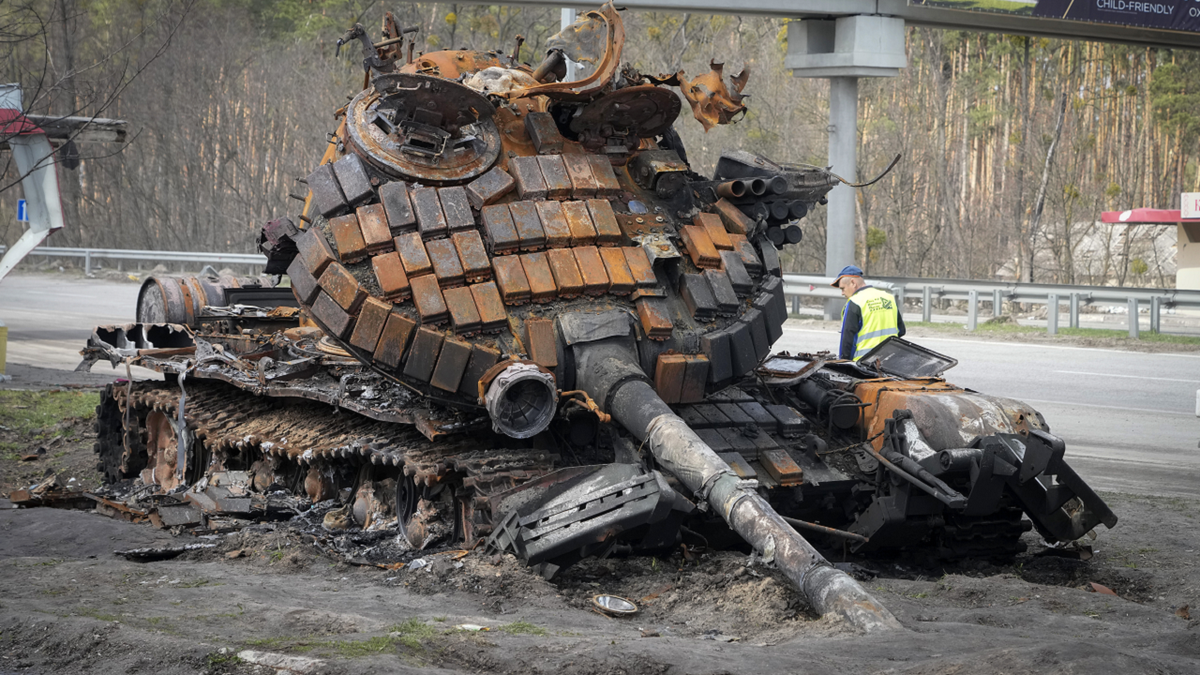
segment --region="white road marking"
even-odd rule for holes
[[[1072,406],[1116,410],[1128,412],[1136,412],[1194,417],[1194,412],[1180,412],[1157,409],[1134,408],[1130,407],[1080,403],[1058,400],[1057,401],[1022,398],[1022,402],[1068,406]]]
[[[1055,373],[1104,377],[1109,377],[1144,380],[1150,380],[1187,383],[1194,384],[1200,384],[1200,380],[1150,377],[1110,374],[1112,373],[1102,373],[1079,371],[1065,371],[1059,370]]]

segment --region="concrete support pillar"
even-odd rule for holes
[[[1129,337],[1136,339],[1140,338],[1139,331],[1138,302],[1135,298],[1128,299],[1128,313],[1129,321],[1128,323]]]
[[[1080,293],[1071,293],[1070,298],[1069,327],[1072,328],[1079,328]]]
[[[1059,302],[1057,294],[1049,294],[1047,304],[1047,331],[1049,335],[1056,335],[1058,331],[1059,307]]]
[[[993,290],[992,313],[993,318],[997,318],[1003,315],[1003,292],[999,289]]]
[[[922,291],[922,321],[926,323],[931,322],[932,310],[932,290],[930,286],[925,286]]]
[[[1154,297],[1151,299],[1150,316],[1150,331],[1153,333],[1159,333],[1161,328],[1160,324],[1161,320],[1161,310],[1163,299],[1159,297]]]
[[[830,82],[830,116],[828,150],[829,161],[833,172],[852,182],[856,182],[855,170],[857,162],[857,113],[858,77],[831,77]],[[846,185],[838,185],[829,192],[827,210],[826,275],[835,276],[846,266],[854,263],[856,190]],[[844,299],[833,299],[826,303],[826,320],[839,318]]]

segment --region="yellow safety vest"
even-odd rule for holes
[[[898,334],[898,311],[893,296],[885,291],[872,287],[864,287],[848,299],[859,307],[862,317],[862,326],[857,337],[853,359],[858,360],[873,348],[890,337]],[[843,319],[846,312],[843,308]]]

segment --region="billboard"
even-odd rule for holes
[[[911,5],[957,10],[1070,20],[1086,22],[1200,33],[1200,0],[909,0]]]

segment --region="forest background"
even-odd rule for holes
[[[333,112],[363,85],[358,46],[334,55],[336,39],[357,21],[377,37],[383,12],[390,9],[403,25],[419,25],[425,51],[453,48],[513,51],[517,34],[525,37],[521,60],[536,63],[561,21],[558,8],[414,3],[387,5],[369,0],[0,0],[0,81],[22,83],[28,112],[127,119],[131,138],[123,147],[80,145],[81,168],[60,173],[67,227],[46,243],[58,246],[252,252],[260,223],[298,211],[298,182],[318,162],[334,124]],[[1099,225],[1100,211],[1141,207],[1178,208],[1179,192],[1200,190],[1200,56],[1197,52],[915,28],[906,30],[909,65],[894,78],[860,79],[859,178],[873,177],[899,152],[904,159],[884,180],[858,193],[856,256],[868,274],[965,278],[1006,277],[1057,283],[1173,286],[1173,246],[1163,227]],[[740,122],[706,132],[685,111],[676,124],[695,170],[709,175],[722,150],[741,148],[785,162],[827,164],[827,80],[794,78],[784,67],[786,19],[627,11],[624,59],[644,73],[706,73],[710,59],[726,63],[727,74],[751,67],[749,113]],[[824,208],[803,222],[806,238],[785,257],[787,272],[824,272]],[[8,152],[0,156],[0,243],[11,244],[23,231],[15,219],[18,177]]]

